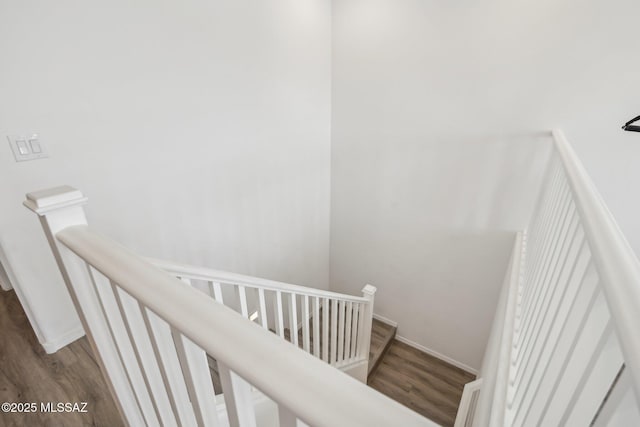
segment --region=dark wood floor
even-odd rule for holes
[[[86,338],[81,339],[51,355],[47,355],[39,344],[13,291],[5,292],[0,291],[0,402],[44,402],[87,402],[88,413],[39,413],[28,414],[0,413],[0,427],[43,426],[97,426],[116,427],[122,425],[122,421],[105,384]],[[396,340],[392,339],[377,368],[368,379],[370,386],[419,413],[444,426],[452,427],[464,384],[474,379],[473,375],[417,350]],[[386,344],[384,323],[382,329],[374,327],[372,339],[372,352],[377,358],[380,347]],[[215,361],[209,360],[216,391],[220,390]]]
[[[119,414],[105,384],[86,338],[81,339],[51,355],[47,355],[38,342],[20,305],[14,292],[0,291],[0,402],[36,402],[39,408],[41,402],[87,402],[87,413],[30,413],[24,414],[0,412],[0,426],[14,427],[23,426],[96,426],[115,427],[123,425]]]
[[[368,385],[404,405],[443,426],[453,426],[464,384],[475,379],[474,375],[418,350],[394,339],[377,368],[369,378]]]

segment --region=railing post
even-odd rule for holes
[[[368,371],[368,362],[370,347],[373,316],[374,302],[375,295],[377,288],[369,284],[368,284],[362,289],[363,297],[368,300],[365,306],[365,308],[362,331],[360,334],[359,339],[360,357],[363,357],[367,361],[364,376],[365,377],[360,379],[366,384],[366,380]]]
[[[125,376],[124,369],[118,357],[107,326],[104,319],[99,315],[100,311],[99,304],[91,284],[86,264],[56,239],[56,233],[71,226],[86,226],[87,222],[83,206],[89,200],[78,190],[69,186],[60,186],[27,194],[23,205],[38,215],[42,226],[62,276],[80,318],[85,332],[90,331],[87,336],[99,366],[123,418],[131,425],[143,425],[144,420],[138,407],[134,403],[136,398]]]
[[[61,186],[45,190],[28,193],[23,204],[29,209],[37,214],[62,276],[77,309],[80,307],[73,289],[61,254],[64,250],[55,238],[56,233],[69,226],[82,225],[88,225],[83,207],[87,200],[79,190],[69,186]],[[81,313],[79,314],[86,332],[86,326]]]

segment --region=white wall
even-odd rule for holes
[[[399,323],[399,334],[471,367],[479,368],[515,231],[525,227],[539,175],[537,166],[549,143],[536,132],[557,127],[564,129],[635,249],[640,252],[640,207],[634,190],[640,179],[640,135],[621,132],[620,125],[640,111],[640,58],[635,54],[640,33],[637,23],[640,7],[638,1],[582,2],[575,0],[507,1],[343,0],[333,1],[332,202],[331,282],[335,290],[355,290],[368,281],[380,288],[375,310]]]
[[[15,286],[40,339],[50,350],[78,333],[79,325],[36,217],[20,205],[26,192],[67,183],[81,189],[89,198],[88,219],[96,229],[145,254],[323,288],[328,288],[330,144],[330,3],[324,0],[216,1],[79,1],[5,0],[0,3],[0,161],[0,243],[15,275]],[[51,153],[50,159],[15,164],[4,135],[38,131]]]

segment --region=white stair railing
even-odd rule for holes
[[[283,340],[187,284],[175,278],[114,242],[94,232],[88,227],[82,205],[87,201],[78,190],[68,187],[59,188],[28,194],[25,205],[38,214],[62,275],[77,309],[100,368],[125,423],[130,426],[264,426],[264,417],[273,416],[265,425],[296,426],[436,426],[432,422]],[[207,354],[218,361],[224,401],[215,395],[207,360]],[[260,401],[276,407],[270,412],[256,409],[256,388],[263,397]],[[247,281],[233,279],[233,283],[247,286]]]
[[[640,263],[617,226],[576,155],[560,131],[554,131],[554,148],[537,208],[527,231],[517,242],[481,373],[483,381],[472,426],[633,426],[640,425],[640,271]]]
[[[254,277],[155,259],[150,261],[155,265],[191,285],[196,287],[217,301],[231,307],[245,317],[268,329],[307,352],[365,382],[368,365],[375,287],[367,285],[362,289],[363,297],[357,297]]]

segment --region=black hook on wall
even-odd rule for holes
[[[626,131],[640,132],[640,126],[636,125],[631,125],[636,121],[640,120],[640,116],[638,116],[625,123],[622,127],[622,129]]]

